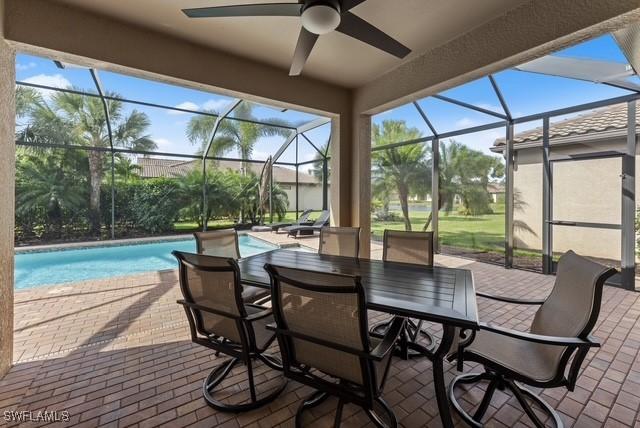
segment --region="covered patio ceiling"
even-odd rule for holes
[[[391,7],[387,0],[367,0],[354,8],[353,13],[384,31],[411,48],[412,52],[403,61],[342,34],[335,32],[322,36],[313,50],[303,73],[308,76],[350,88],[359,87],[400,64],[416,57],[421,53],[443,44],[457,35],[485,23],[526,2],[526,0],[486,0],[475,3],[473,8],[466,8],[466,0],[409,0],[398,2]],[[291,17],[275,17],[188,19],[179,9],[256,3],[284,3],[278,0],[226,0],[222,1],[200,0],[191,0],[178,3],[170,0],[140,0],[133,2],[88,2],[81,0],[54,0],[60,3],[118,19],[126,22],[177,36],[183,39],[276,66],[286,72],[289,68],[301,26],[299,20]]]

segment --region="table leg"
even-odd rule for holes
[[[433,374],[437,403],[443,427],[448,428],[453,428],[453,422],[447,394],[447,386],[444,377],[444,359],[450,348],[454,338],[455,332],[455,327],[447,325],[443,325],[443,334],[441,342],[436,351],[432,354]]]

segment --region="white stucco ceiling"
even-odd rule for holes
[[[344,35],[335,32],[321,37],[315,47],[302,74],[348,87],[359,87],[417,55],[440,45],[485,23],[526,2],[528,0],[367,0],[351,11],[400,41],[414,51],[409,56],[401,60]],[[282,0],[154,0],[108,0],[98,1],[76,0],[55,0],[61,3],[85,9],[131,23],[173,35],[193,42],[205,45],[280,67],[287,74],[301,24],[297,18],[277,17],[189,19],[179,9],[186,8],[252,3],[282,2]]]

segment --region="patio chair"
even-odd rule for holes
[[[357,258],[359,254],[359,245],[360,227],[327,227],[320,228],[319,248],[318,253],[321,254],[350,257]]]
[[[557,427],[563,427],[560,417],[548,403],[521,384],[544,388],[566,387],[570,392],[574,389],[581,366],[590,348],[598,347],[599,343],[590,334],[599,315],[603,286],[607,279],[616,273],[615,269],[605,267],[569,251],[559,259],[554,287],[546,300],[522,300],[477,293],[479,296],[515,304],[540,305],[532,321],[529,333],[480,323],[480,330],[459,343],[456,352],[449,359],[458,358],[458,369],[462,371],[462,363],[467,360],[484,365],[484,372],[459,375],[450,384],[449,395],[454,408],[461,417],[472,426],[479,427],[496,389],[509,389],[536,427],[545,426],[526,399],[538,404],[547,415],[551,416]],[[473,383],[484,380],[489,381],[485,394],[478,408],[472,417],[466,412],[455,398],[454,391],[457,385]]]
[[[236,412],[252,410],[272,401],[281,393],[287,383],[285,379],[278,385],[269,385],[268,391],[258,398],[253,373],[253,362],[259,360],[274,370],[282,370],[281,362],[263,352],[274,342],[275,335],[264,327],[273,320],[271,308],[246,303],[241,296],[240,272],[236,261],[232,258],[216,257],[173,251],[172,254],[178,259],[180,286],[183,299],[176,302],[183,306],[189,323],[192,341],[198,344],[232,357],[213,369],[204,380],[203,389],[203,396],[208,405],[218,410]],[[246,364],[249,389],[249,402],[225,403],[215,397],[216,389],[224,380],[238,362]],[[230,395],[237,397],[239,392],[234,389]]]
[[[296,238],[303,235],[313,235],[315,231],[319,231],[323,227],[329,225],[330,215],[329,210],[323,210],[312,225],[297,225],[285,227],[284,230],[287,231],[288,235]]]
[[[285,376],[317,390],[299,405],[295,418],[296,427],[301,427],[303,411],[316,406],[330,396],[337,396],[338,404],[334,425],[339,427],[344,404],[352,403],[363,408],[371,420],[379,427],[396,427],[397,423],[393,411],[382,398],[382,392],[391,361],[391,351],[404,324],[403,318],[396,319],[382,340],[370,338],[367,332],[367,314],[364,290],[359,277],[288,268],[268,264],[264,267],[270,273],[272,288],[272,304],[276,324],[267,327],[276,332],[281,352]],[[386,423],[377,412],[378,407],[386,414]]]
[[[385,230],[383,236],[383,253],[382,257],[384,262],[407,263],[414,264],[432,268],[434,261],[433,232],[415,232],[407,231]],[[422,329],[423,320],[417,320],[407,319],[404,333],[410,342],[417,343],[419,334],[428,342],[427,347],[432,347],[435,343],[434,339],[426,330]],[[376,337],[383,337],[391,323],[393,319],[375,324],[369,332]],[[406,352],[410,354],[414,354],[408,350]],[[419,353],[414,353],[417,357]]]
[[[240,259],[240,255],[237,231],[233,229],[224,229],[202,232],[194,232],[198,254],[229,258],[236,260]],[[270,296],[270,291],[257,287],[244,285],[242,295],[244,301],[253,303],[258,302]]]
[[[309,221],[309,217],[314,211],[310,209],[306,209],[302,213],[295,222],[285,222],[273,223],[266,226],[271,227],[271,231],[278,233],[280,229],[288,226],[301,225],[311,225],[314,223]]]

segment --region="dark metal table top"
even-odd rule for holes
[[[470,270],[439,267],[425,267],[409,264],[323,255],[307,252],[284,250],[275,250],[239,260],[239,264],[243,283],[265,288],[270,288],[269,274],[263,269],[266,263],[287,267],[360,276],[365,289],[368,309],[403,316],[468,328],[476,329],[478,325],[477,307],[473,279]]]

